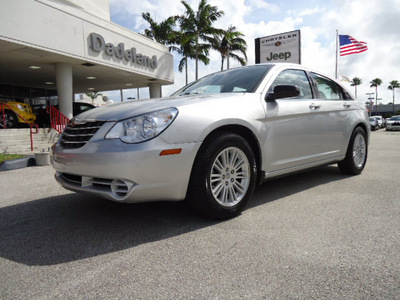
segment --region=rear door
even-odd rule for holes
[[[353,111],[357,108],[351,96],[339,85],[334,81],[322,75],[311,72],[310,75],[316,88],[316,92],[321,104],[320,110],[322,114],[324,114],[326,121],[330,123],[324,142],[333,154],[338,155],[344,155],[349,141],[349,132],[353,131],[351,127]]]
[[[265,164],[267,173],[280,173],[313,165],[322,163],[329,160],[338,155],[340,147],[337,146],[340,134],[340,128],[345,125],[340,123],[340,118],[335,115],[340,114],[344,107],[339,108],[340,103],[322,98],[316,88],[319,84],[313,81],[308,73],[302,70],[296,69],[289,69],[280,72],[269,88],[269,92],[273,91],[274,85],[283,84],[296,85],[300,90],[300,95],[297,97],[281,99],[267,103],[267,138],[265,146],[266,151]]]

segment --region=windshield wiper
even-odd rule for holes
[[[199,94],[201,93],[195,92],[187,92],[185,93],[179,94],[179,96],[192,95]]]

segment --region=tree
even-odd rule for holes
[[[168,18],[160,23],[158,23],[151,18],[150,13],[142,13],[142,18],[150,24],[150,28],[145,30],[144,35],[164,45],[170,46],[168,51],[176,50],[174,45],[178,42],[177,38],[177,34],[174,28],[176,21],[177,17],[175,16],[168,17]]]
[[[354,86],[355,88],[355,96],[357,99],[357,86],[360,85],[361,85],[362,81],[360,78],[356,77],[354,77],[351,82],[351,86]]]
[[[180,48],[176,51],[183,56],[178,66],[178,69],[181,73],[183,70],[183,68],[185,68],[186,78],[186,86],[188,83],[188,59],[194,59],[197,57],[196,56],[193,44],[191,39],[187,37],[188,36],[184,33],[180,33],[179,31],[178,35],[178,39],[180,42]],[[208,53],[208,49],[203,50],[205,51],[201,51],[198,55],[198,59],[206,65],[208,65],[210,61],[208,57],[203,53],[201,52],[205,52]]]
[[[169,51],[173,50],[177,52],[183,56],[179,64],[178,68],[181,73],[185,67],[186,75],[186,84],[188,84],[188,59],[194,59],[195,57],[193,46],[190,41],[185,34],[179,31],[175,31],[174,28],[176,24],[176,20],[180,18],[176,16],[170,17],[163,21],[159,24],[152,19],[149,13],[143,13],[142,16],[150,25],[150,29],[145,29],[145,35],[150,38],[164,45],[169,45]],[[210,59],[203,55],[199,55],[199,58],[203,63],[208,64]]]
[[[375,87],[375,109],[377,113],[377,109],[378,93],[378,85],[379,87],[382,83],[382,80],[379,78],[375,78],[377,79],[373,79],[370,83],[370,87]]]
[[[98,92],[89,92],[85,94],[92,99],[92,104],[93,104],[95,99],[99,96],[102,96],[102,93]]]
[[[245,40],[240,37],[245,36],[240,32],[236,31],[236,27],[230,25],[227,31],[224,31],[222,38],[218,37],[215,38],[215,43],[212,47],[219,52],[221,56],[221,71],[223,70],[224,62],[226,58],[227,64],[227,69],[230,69],[229,58],[232,58],[238,61],[242,66],[247,64],[247,57],[246,52],[247,48],[247,44]],[[239,51],[244,57],[244,58],[234,53],[234,52]]]
[[[393,91],[393,115],[395,111],[395,90],[396,88],[400,88],[400,84],[397,80],[393,80],[390,82],[390,86],[389,84],[388,89]]]
[[[194,11],[190,5],[185,1],[180,2],[185,6],[186,10],[183,16],[179,17],[180,28],[184,38],[181,42],[183,46],[188,45],[189,47],[193,47],[193,51],[195,60],[195,79],[198,80],[198,63],[201,55],[207,56],[209,50],[214,42],[215,37],[223,35],[223,30],[212,27],[213,23],[225,13],[219,10],[217,6],[212,6],[206,2],[208,0],[200,0],[199,6],[197,11]]]

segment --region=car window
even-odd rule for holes
[[[349,100],[353,98],[337,84],[337,83],[330,79],[321,75],[315,73],[311,73],[311,75],[315,82],[316,83],[319,95],[319,99],[336,100],[347,99]]]
[[[79,106],[80,112],[83,112],[91,109],[94,107],[87,105],[81,105]]]
[[[197,94],[220,93],[233,93],[254,92],[260,83],[272,66],[266,65],[256,65],[248,67],[228,70],[221,72],[215,73],[200,79],[177,91],[171,96],[182,95]]]
[[[354,100],[354,99],[347,91],[343,89],[343,91],[342,89],[344,97],[343,99],[346,100]]]
[[[309,80],[305,72],[301,70],[289,69],[290,70],[285,70],[280,73],[275,79],[269,89],[268,93],[272,93],[275,86],[278,85],[293,85],[297,86],[300,90],[300,95],[297,97],[292,97],[289,99],[313,99],[312,92]]]

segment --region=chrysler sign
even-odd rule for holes
[[[281,62],[301,63],[300,40],[300,29],[295,31],[260,38],[255,39],[256,56],[256,63]]]
[[[153,69],[157,69],[157,58],[156,54],[151,57],[142,54],[137,52],[136,48],[132,48],[126,49],[124,43],[119,43],[117,46],[111,43],[107,43],[104,38],[100,35],[96,33],[91,33],[89,37],[90,41],[90,48],[95,52],[103,52],[108,56],[127,61],[139,66],[147,67]]]

